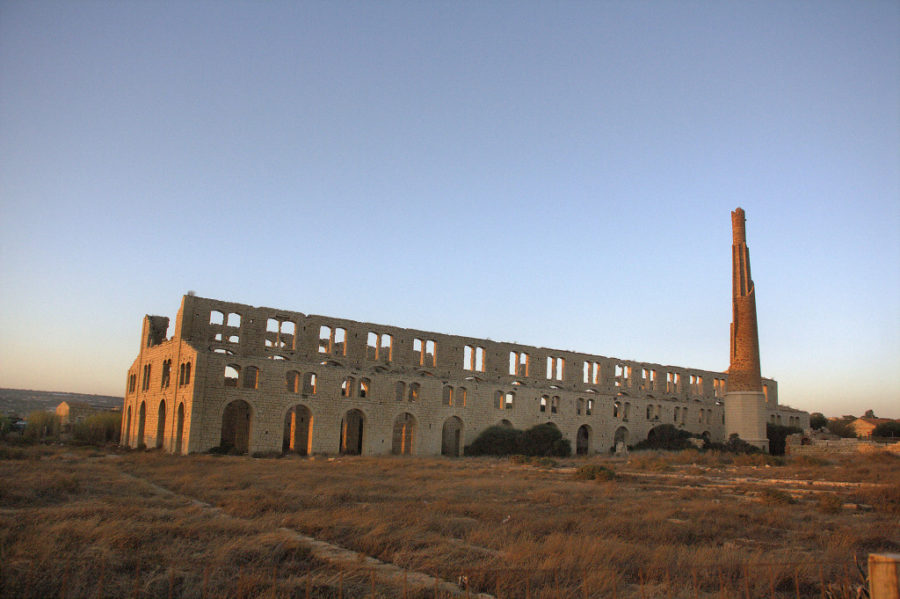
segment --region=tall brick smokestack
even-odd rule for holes
[[[733,317],[731,325],[730,364],[728,371],[728,392],[743,391],[762,392],[760,360],[754,283],[751,278],[749,254],[746,238],[745,214],[743,209],[738,208],[731,213],[733,234],[732,256],[733,264],[732,274],[733,280]]]

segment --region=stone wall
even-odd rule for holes
[[[618,436],[632,444],[645,439],[652,428],[665,423],[724,441],[724,393],[729,375],[725,373],[423,331],[188,296],[184,296],[171,338],[166,338],[168,318],[146,316],[139,354],[128,373],[123,418],[123,444],[137,447],[143,405],[143,444],[181,453],[205,451],[221,443],[227,404],[238,402],[249,418],[249,452],[280,451],[297,412],[313,420],[307,447],[314,453],[335,454],[341,450],[343,436],[353,433],[357,417],[362,420],[362,453],[375,455],[396,452],[394,438],[405,438],[404,448],[417,455],[440,455],[458,428],[462,446],[471,443],[482,430],[493,424],[508,424],[522,429],[552,421],[574,445],[581,429],[589,453],[609,451]],[[765,379],[767,412],[779,412],[776,381]],[[181,370],[190,363],[190,382],[181,384]],[[407,426],[405,437],[397,432],[397,427]],[[162,377],[168,367],[168,386]]]

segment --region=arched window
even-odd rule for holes
[[[549,396],[545,395],[543,395],[540,399],[540,404],[539,409],[541,413],[546,412],[549,402]]]
[[[418,401],[420,392],[420,383],[411,383],[409,386],[409,396],[408,398],[410,402]]]
[[[234,364],[230,364],[225,367],[224,380],[224,385],[227,387],[237,387],[241,369],[239,365]]]
[[[467,390],[463,387],[459,387],[456,391],[456,405],[464,407],[466,406],[467,398]]]
[[[444,385],[442,393],[442,405],[449,406],[453,405],[453,387],[449,385]]]
[[[551,413],[554,414],[558,413],[559,409],[560,399],[558,396],[553,396],[551,399]]]
[[[371,381],[367,378],[362,378],[359,383],[359,389],[358,396],[361,398],[365,398],[369,396],[370,391],[370,387]]]
[[[354,381],[354,377],[346,377],[342,383],[341,388],[341,396],[347,398],[352,397]]]
[[[405,397],[406,391],[406,384],[402,381],[398,381],[395,386],[395,397],[396,401],[403,401]]]
[[[162,367],[161,384],[162,389],[170,387],[171,369],[172,360],[168,359],[163,361]]]

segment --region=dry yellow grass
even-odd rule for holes
[[[822,583],[846,586],[857,579],[852,561],[873,551],[899,551],[900,458],[876,455],[834,461],[745,459],[692,452],[634,455],[629,462],[601,457],[561,461],[555,469],[501,459],[319,458],[260,459],[198,455],[182,458],[151,452],[105,452],[67,448],[34,448],[0,461],[0,577],[0,597],[59,596],[63,579],[69,596],[95,596],[101,576],[105,596],[167,596],[171,586],[174,596],[304,596],[306,572],[316,572],[312,597],[336,597],[340,574],[335,567],[314,559],[306,548],[276,532],[283,526],[404,567],[454,581],[465,575],[473,589],[509,597],[631,597],[778,596],[822,597]],[[343,597],[369,596],[370,587],[365,574],[347,572]],[[615,471],[614,480],[580,480],[575,469],[589,464]],[[835,509],[839,503],[869,503],[871,511]],[[397,587],[379,586],[376,597],[400,596]],[[227,518],[189,502],[188,497],[220,508]],[[408,596],[433,597],[426,588]],[[161,493],[153,484],[175,493]]]

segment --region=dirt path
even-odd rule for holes
[[[458,585],[421,572],[405,569],[391,563],[382,561],[370,556],[361,557],[361,553],[304,535],[295,530],[281,526],[276,531],[308,548],[313,556],[344,571],[362,571],[373,573],[378,583],[392,587],[396,590],[399,598],[402,589],[433,589],[444,597],[462,597],[476,599],[495,599],[493,595],[485,593],[470,593]],[[158,494],[176,497],[212,513],[219,518],[248,521],[228,514],[220,508],[187,495],[178,493],[144,478],[119,470],[122,476],[148,487]]]

